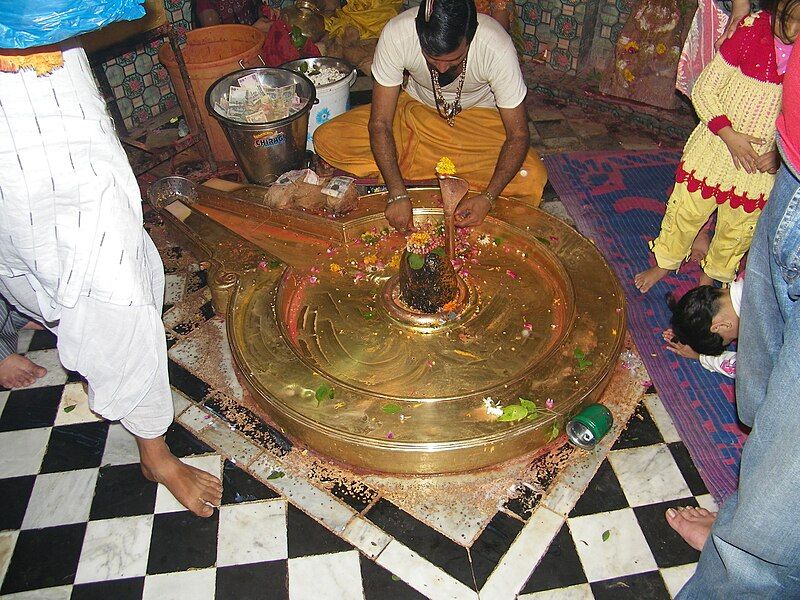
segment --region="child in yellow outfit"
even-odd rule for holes
[[[745,17],[698,79],[692,93],[692,101],[701,122],[688,139],[676,175],[676,183],[669,199],[659,235],[650,245],[657,265],[638,274],[633,278],[637,289],[644,293],[669,272],[677,269],[689,255],[693,241],[712,213],[717,210],[716,230],[705,258],[701,263],[704,273],[699,284],[711,284],[713,279],[725,283],[733,281],[742,257],[749,248],[758,217],[770,193],[779,159],[775,147],[775,122],[780,110],[783,76],[796,32],[787,32],[783,25],[800,0],[767,0],[760,4],[765,9]]]

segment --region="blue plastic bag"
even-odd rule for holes
[[[145,15],[143,0],[0,0],[0,48],[13,49],[22,49],[56,43],[77,35],[99,29],[113,22],[138,19]]]

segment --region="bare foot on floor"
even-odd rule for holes
[[[689,507],[680,507],[678,508],[671,508],[666,511],[666,519],[670,526],[693,548],[699,551],[702,550],[709,535],[713,524],[718,514],[703,508]]]
[[[641,293],[646,293],[653,285],[659,281],[669,273],[669,270],[656,266],[639,273],[634,278],[635,285]]]
[[[18,354],[11,354],[0,362],[0,386],[8,388],[17,388],[30,386],[47,373],[46,369],[34,363],[27,358]]]
[[[183,463],[171,453],[163,437],[152,439],[137,438],[141,460],[142,473],[147,479],[164,485],[182,505],[200,517],[210,517],[213,513],[213,507],[217,507],[221,504],[222,484],[218,478],[206,472]]]
[[[703,272],[700,276],[699,278],[698,285],[701,286],[713,286],[714,284],[714,279],[709,276]]]
[[[692,244],[689,260],[699,263],[706,257],[710,246],[711,236],[710,232],[704,229],[697,234],[697,235]]]

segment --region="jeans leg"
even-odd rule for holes
[[[800,448],[796,442],[800,425],[800,402],[796,392],[800,374],[800,302],[793,300],[791,275],[800,265],[793,262],[800,239],[800,183],[784,168],[779,176],[771,197],[759,221],[748,261],[741,316],[737,379],[737,405],[741,419],[754,427],[743,448],[739,489],[722,507],[703,552],[696,573],[679,595],[680,599],[747,598],[800,598],[800,540],[793,525],[800,513],[800,496],[797,491],[800,474]]]

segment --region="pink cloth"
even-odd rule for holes
[[[782,75],[785,74],[786,70],[792,50],[794,44],[787,44],[781,41],[779,37],[775,36],[774,41],[775,53],[778,73]]]
[[[784,156],[789,162],[795,171],[800,171],[800,101],[797,100],[800,96],[800,52],[792,52],[786,72],[784,76],[783,103],[782,112],[777,121],[777,128],[780,134]]]
[[[718,8],[713,0],[700,0],[682,51],[678,67],[676,82],[676,88],[685,95],[690,97],[692,88],[695,81],[705,67],[711,60],[715,53],[714,43],[722,35],[728,20],[728,16]]]

